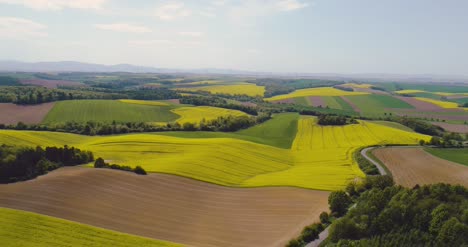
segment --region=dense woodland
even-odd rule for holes
[[[60,148],[56,147],[47,147],[44,149],[40,147],[33,148],[2,145],[0,147],[0,183],[9,183],[31,179],[63,166],[71,166],[88,163],[94,160],[93,154],[89,151],[85,151],[72,147],[65,146]]]
[[[468,246],[468,190],[463,186],[443,184],[437,184],[421,186],[416,186],[412,189],[394,185],[392,178],[388,176],[367,177],[363,182],[349,184],[344,191],[337,191],[330,194],[328,202],[330,207],[331,215],[323,212],[320,216],[321,222],[306,227],[298,238],[292,240],[288,243],[287,247],[301,247],[318,238],[318,234],[332,221],[328,239],[320,246],[340,247],[371,246]]]

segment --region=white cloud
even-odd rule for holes
[[[301,9],[306,7],[310,4],[303,2],[301,2],[297,0],[281,0],[276,3],[278,10],[283,11],[291,11]]]
[[[113,23],[111,24],[96,24],[95,27],[99,29],[110,31],[120,32],[135,33],[148,33],[152,30],[144,26],[140,26],[126,23]]]
[[[43,37],[47,36],[47,32],[45,30],[47,27],[44,25],[33,21],[28,19],[19,18],[11,17],[0,17],[0,38],[13,39],[27,39],[32,38]]]
[[[260,50],[256,49],[251,49],[247,50],[247,53],[254,54],[256,54],[260,53]]]
[[[0,3],[6,4],[21,5],[25,7],[32,8],[38,10],[61,10],[65,8],[82,9],[92,9],[97,10],[102,8],[104,4],[108,0],[0,0]]]
[[[169,44],[173,43],[169,40],[163,39],[156,39],[154,40],[132,40],[128,42],[130,45],[141,46],[145,46],[165,44]]]
[[[242,22],[243,18],[254,17],[265,16],[273,14],[280,12],[285,12],[298,10],[309,6],[309,3],[305,2],[305,0],[242,0],[234,4],[229,4],[228,8],[231,19]]]
[[[191,15],[191,10],[186,7],[185,7],[184,3],[175,2],[171,2],[162,5],[157,8],[155,12],[155,16],[162,20],[167,20],[165,21],[173,20],[185,17]]]
[[[200,32],[180,32],[178,33],[180,36],[193,37],[200,37],[204,35],[204,33]]]

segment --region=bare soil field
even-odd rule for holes
[[[361,112],[361,109],[354,103],[350,100],[344,96],[340,96],[340,98],[350,105],[355,112]]]
[[[0,103],[0,124],[15,124],[21,122],[28,124],[37,124],[41,122],[54,105],[54,101],[49,103],[47,103],[36,105],[28,105],[26,106],[9,103]]]
[[[285,99],[274,101],[273,102],[273,103],[282,104],[293,104],[295,103],[294,98],[287,98],[289,99]]]
[[[328,209],[327,202],[328,192],[307,190],[296,188],[276,187],[245,189],[224,187],[176,176],[160,174],[153,174],[142,176],[127,172],[104,169],[98,169],[78,167],[65,167],[33,180],[0,186],[0,207],[4,207],[25,210],[127,233],[179,243],[195,246],[282,246],[301,231],[304,226],[318,220],[319,213]]]
[[[49,88],[56,88],[59,86],[78,86],[85,85],[82,83],[73,81],[53,80],[48,80],[36,79],[34,80],[21,80],[20,82],[21,84],[34,85],[41,86]]]
[[[394,97],[407,103],[411,105],[417,109],[413,110],[410,111],[414,111],[434,111],[434,112],[447,110],[448,109],[444,109],[434,104],[415,99],[411,97],[395,96]]]
[[[309,97],[309,102],[311,102],[312,106],[316,107],[320,106],[324,107],[326,106],[326,102],[324,101],[322,97],[318,96],[309,96],[308,99]]]
[[[394,147],[390,148],[382,148],[371,151],[379,160],[383,162],[393,175],[395,182],[406,187],[412,187],[417,184],[421,185],[441,182],[453,184],[460,184],[464,186],[468,186],[468,167],[436,157],[426,152],[420,148],[409,148]]]
[[[440,126],[441,127],[450,132],[461,133],[468,133],[468,125],[460,124],[452,124],[440,122],[430,122],[434,125]]]

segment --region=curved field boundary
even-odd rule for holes
[[[426,184],[438,183],[440,182],[454,184],[460,184],[464,186],[468,186],[468,167],[462,165],[438,158],[426,152],[422,148],[394,147],[382,148],[374,150],[373,153],[391,172],[396,183],[408,187],[412,187],[417,184],[421,185]]]
[[[22,122],[28,124],[36,124],[41,123],[50,110],[54,107],[55,102],[46,103],[37,105],[18,105],[10,103],[0,103],[0,124],[17,124],[18,122]]]
[[[343,188],[351,180],[364,175],[353,158],[353,153],[361,147],[379,145],[400,144],[413,145],[422,140],[429,141],[430,137],[363,121],[358,124],[342,126],[319,126],[316,118],[304,117],[298,121],[298,128],[290,128],[290,132],[297,132],[291,149],[285,149],[232,138],[182,138],[152,134],[135,134],[104,136],[84,136],[52,132],[0,130],[0,142],[11,145],[46,146],[61,146],[65,144],[94,152],[95,157],[101,157],[120,165],[141,166],[147,171],[178,175],[216,184],[237,187],[286,186],[325,190],[334,190]],[[263,125],[248,133],[241,133],[246,135],[269,134],[261,128],[269,126]],[[279,134],[277,142],[287,141]]]
[[[0,186],[0,206],[30,211],[117,231],[137,235],[195,246],[282,246],[294,236],[298,234],[304,226],[318,219],[320,213],[327,210],[328,192],[291,188],[265,188],[239,189],[219,186],[171,175],[155,174],[140,176],[130,173],[106,169],[93,169],[77,167],[65,167],[30,181]]]
[[[170,243],[108,230],[48,216],[34,213],[0,207],[0,242],[3,247],[23,246],[26,247],[31,246],[38,247],[61,246],[102,246],[125,247],[131,246],[148,247],[174,247],[183,245]]]

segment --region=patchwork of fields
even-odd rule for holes
[[[182,107],[170,110],[181,117],[177,119],[177,123],[183,124],[188,122],[193,123],[198,123],[203,120],[203,119],[207,121],[216,119],[219,117],[223,117],[232,116],[236,117],[245,116],[249,115],[245,113],[237,110],[226,109],[207,106],[199,106],[195,107]]]
[[[0,141],[5,144],[44,145],[60,146],[65,144],[93,151],[97,157],[101,157],[113,163],[132,166],[141,165],[148,171],[173,174],[222,185],[240,187],[291,186],[314,189],[331,190],[342,188],[349,181],[355,178],[364,176],[352,158],[353,152],[363,146],[391,144],[416,144],[422,139],[427,141],[430,137],[363,121],[359,124],[343,126],[318,126],[315,118],[302,117],[299,121],[296,137],[290,150],[232,138],[184,138],[151,134],[133,134],[113,136],[83,136],[61,133],[0,130]]]
[[[418,184],[420,185],[438,183],[444,183],[459,184],[464,186],[468,186],[468,170],[465,166],[436,157],[426,152],[420,148],[401,148],[395,147],[393,148],[385,148],[374,150],[373,153],[377,158],[383,162],[386,167],[390,170],[396,183],[410,188]]]
[[[355,92],[345,91],[337,89],[330,87],[322,87],[320,88],[310,88],[297,90],[290,93],[289,94],[279,95],[269,98],[265,99],[265,100],[274,102],[275,101],[283,100],[292,98],[296,98],[312,96],[339,96],[360,95],[366,95],[370,93],[360,92]]]

